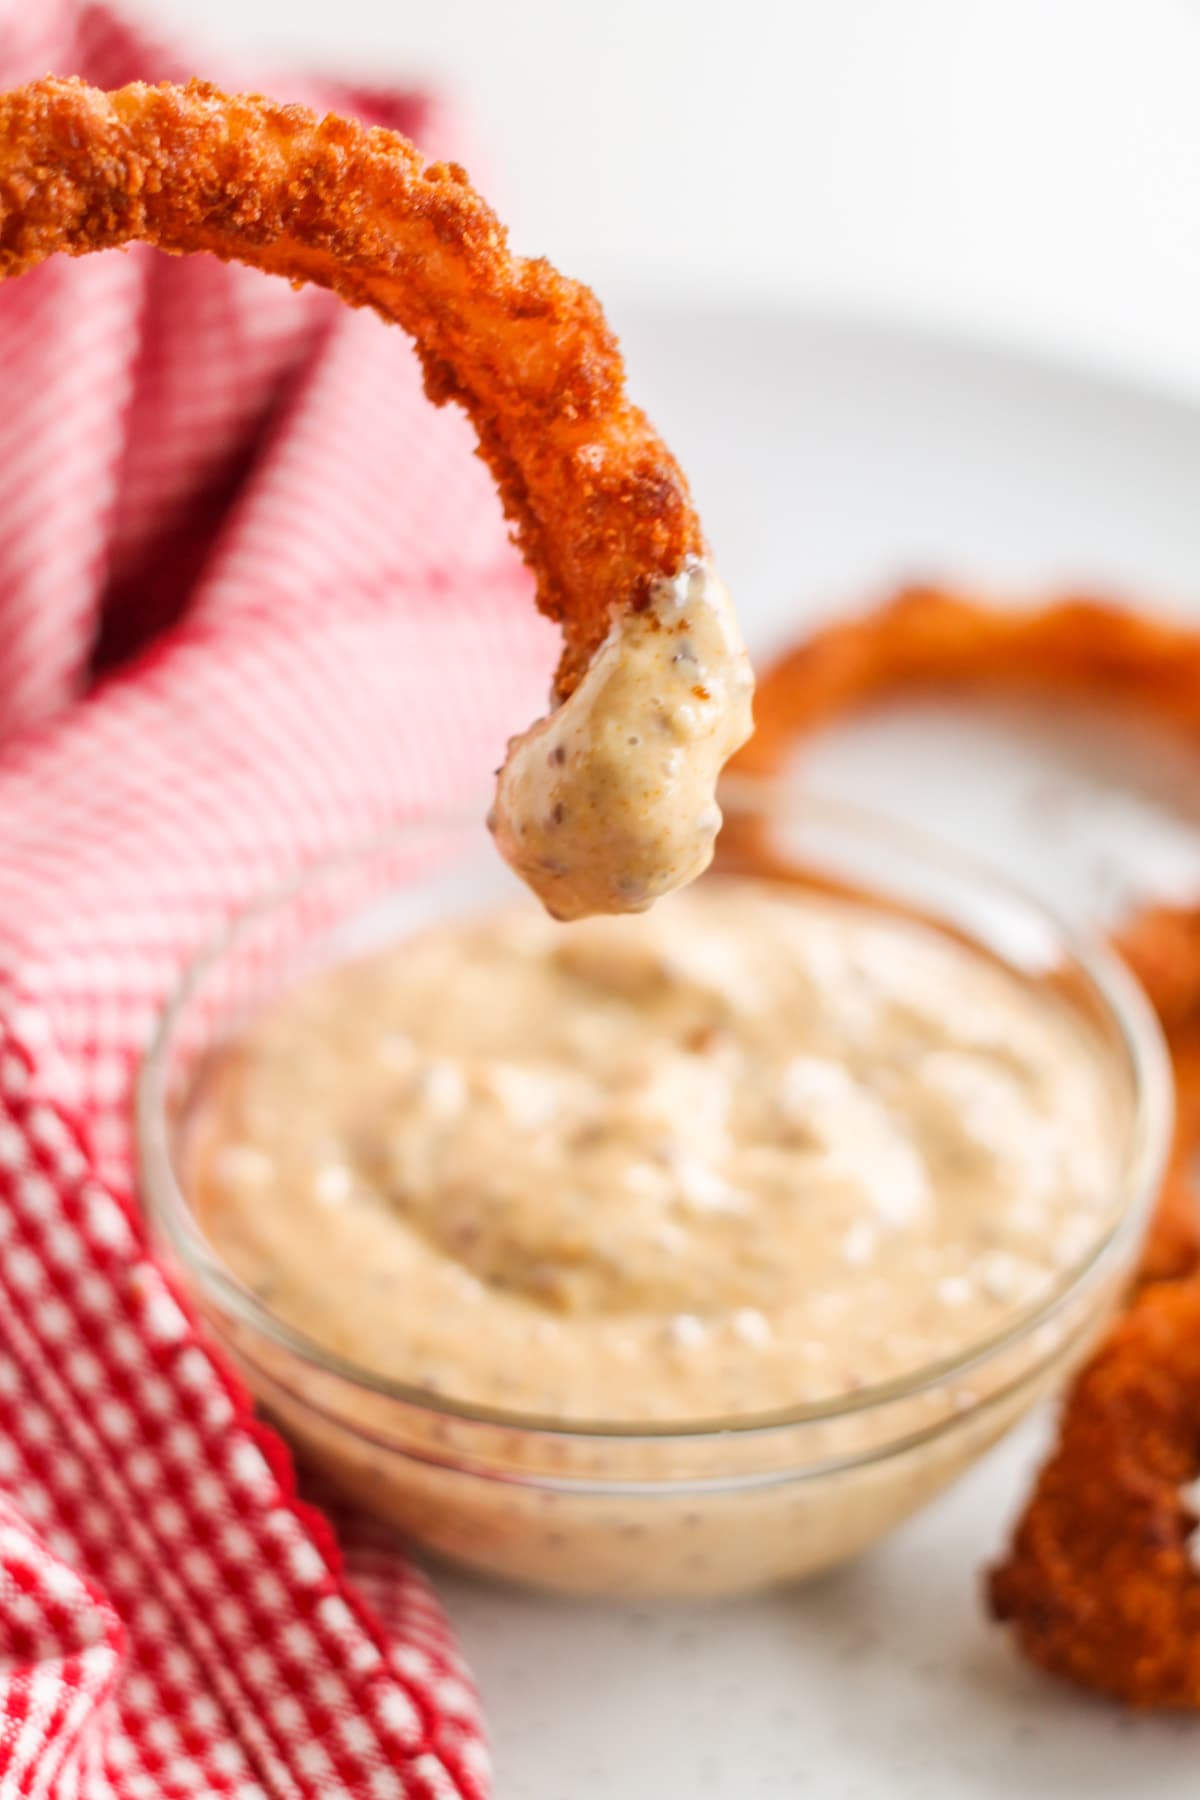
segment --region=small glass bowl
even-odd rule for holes
[[[474,812],[425,818],[354,854],[317,866],[243,914],[190,965],[159,1024],[138,1083],[138,1143],[143,1192],[154,1230],[219,1340],[302,1458],[350,1498],[456,1564],[543,1588],[580,1593],[693,1595],[736,1592],[794,1580],[851,1557],[935,1495],[1077,1364],[1110,1316],[1132,1270],[1163,1170],[1171,1126],[1171,1076],[1157,1022],[1118,960],[993,874],[868,814],[820,803],[788,783],[736,783],[721,794],[727,821],[710,881],[748,873],[853,897],[883,911],[918,917],[1042,989],[1052,989],[1089,1027],[1126,1124],[1114,1168],[1113,1223],[1057,1285],[1002,1330],[957,1356],[839,1398],[775,1413],[661,1423],[575,1422],[467,1405],[379,1376],[326,1349],[274,1314],[217,1256],[190,1207],[179,1156],[182,1121],[198,1068],[266,1004],[319,968],[513,895],[516,884],[497,858]]]

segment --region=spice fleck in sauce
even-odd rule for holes
[[[696,560],[676,579],[658,582],[645,609],[621,615],[569,700],[509,746],[490,823],[502,854],[556,918],[570,920],[598,913],[637,912],[707,868],[722,818],[715,797],[716,780],[725,762],[750,735],[753,678],[726,589],[708,564]]]
[[[682,1420],[759,1411],[850,1392],[965,1349],[1044,1294],[1110,1225],[1119,1199],[1114,1164],[1128,1124],[1087,1029],[1055,1001],[975,953],[911,922],[767,884],[711,879],[637,918],[559,926],[531,907],[452,924],[312,979],[215,1062],[195,1102],[188,1132],[188,1190],[217,1252],[286,1320],[369,1370],[465,1401],[578,1419]]]

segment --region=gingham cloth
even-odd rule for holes
[[[543,700],[553,654],[463,420],[426,405],[409,345],[374,319],[239,269],[139,252],[50,265],[0,289],[0,1794],[95,1800],[209,1796],[482,1796],[489,1783],[475,1696],[432,1594],[374,1534],[330,1525],[296,1498],[286,1451],[259,1423],[149,1250],[132,1191],[128,1118],[131,1078],[154,1012],[185,957],[234,906],[302,861],[423,806],[482,787],[507,737]],[[42,0],[0,0],[0,86],[52,70],[109,84],[192,72],[102,10]],[[443,122],[422,100],[326,91],[328,103],[404,128],[432,150],[443,147]],[[246,86],[238,72],[206,64],[204,72]]]

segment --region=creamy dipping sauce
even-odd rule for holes
[[[695,561],[676,578],[658,582],[645,609],[622,614],[567,702],[510,744],[489,823],[503,856],[556,918],[573,921],[591,914],[641,912],[662,895],[689,882],[709,865],[721,818],[714,791],[722,766],[750,736],[753,677],[727,591],[707,562]]]
[[[761,882],[712,879],[633,920],[593,920],[565,929],[529,908],[451,924],[315,978],[266,1015],[211,1066],[190,1112],[184,1163],[192,1205],[217,1251],[280,1317],[367,1369],[459,1400],[571,1419],[685,1420],[761,1411],[849,1393],[967,1349],[1041,1298],[1114,1222],[1127,1110],[1084,1024],[1055,999],[937,932],[880,913]]]

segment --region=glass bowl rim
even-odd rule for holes
[[[307,863],[239,908],[189,958],[160,1010],[138,1069],[134,1100],[136,1172],[147,1216],[193,1284],[245,1327],[325,1377],[437,1419],[537,1436],[548,1441],[701,1444],[732,1437],[744,1440],[872,1412],[964,1380],[995,1357],[1035,1335],[1095,1286],[1148,1221],[1166,1164],[1173,1118],[1173,1091],[1168,1054],[1159,1022],[1131,971],[1097,934],[1068,921],[1052,907],[983,861],[884,813],[813,794],[794,777],[736,776],[722,781],[721,807],[768,818],[798,814],[866,835],[1024,908],[1054,932],[1072,963],[1086,978],[1114,1028],[1131,1077],[1132,1111],[1125,1159],[1116,1176],[1126,1199],[1112,1224],[1033,1306],[962,1350],[841,1396],[776,1409],[711,1417],[631,1421],[561,1417],[473,1403],[379,1374],[327,1347],[274,1313],[222,1260],[203,1234],[175,1173],[166,1092],[166,1062],[174,1031],[189,1002],[232,948],[270,915],[332,875],[404,846],[420,833],[478,827],[483,810],[463,805],[435,808]],[[943,1423],[964,1422],[988,1397],[984,1396]],[[964,931],[969,942],[982,942],[976,932]]]

